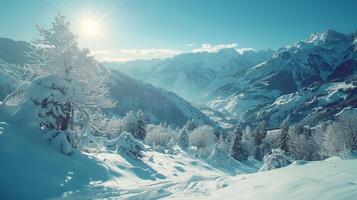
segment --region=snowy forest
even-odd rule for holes
[[[246,50],[231,48],[223,48],[213,52],[205,51],[183,53],[167,58],[126,61],[100,61],[91,49],[81,47],[80,38],[69,19],[59,12],[48,26],[38,25],[32,28],[38,32],[28,43],[0,37],[0,199],[221,199],[355,199],[357,195],[356,167],[357,163],[357,32],[346,34],[331,30],[312,34],[309,38],[275,50]]]

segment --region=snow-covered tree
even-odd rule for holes
[[[255,130],[254,137],[255,144],[256,146],[260,146],[262,144],[263,140],[266,136],[267,130],[267,124],[265,120],[263,121],[259,124]]]
[[[125,116],[123,117],[122,122],[122,131],[132,133],[136,132],[137,128],[137,116],[134,111],[130,110],[132,111],[127,112]]]
[[[288,123],[285,119],[282,124],[280,128],[281,130],[280,134],[278,138],[278,148],[287,153],[289,152],[288,143],[289,145],[289,128]]]
[[[193,130],[189,136],[189,142],[191,146],[195,146],[198,150],[200,154],[200,156],[205,157],[206,157],[211,153],[213,145],[214,145],[216,137],[215,138],[214,130],[212,127],[205,125],[203,126],[201,126]]]
[[[293,159],[289,156],[285,154],[285,152],[279,149],[273,149],[271,153],[272,154],[266,154],[264,157],[263,161],[263,165],[260,169],[259,171],[266,171],[275,169],[287,166],[293,162]]]
[[[177,139],[177,143],[181,149],[186,150],[188,148],[189,144],[189,130],[188,130],[184,127],[180,130],[179,131],[179,135]]]
[[[314,140],[317,145],[319,152],[321,158],[324,158],[334,156],[344,156],[350,154],[351,151],[354,150],[356,143],[355,138],[356,140],[356,133],[355,129],[357,128],[355,121],[357,120],[356,114],[354,110],[346,110],[340,114],[336,119],[336,121],[332,121],[325,126],[323,124],[318,126],[315,131]]]
[[[304,160],[319,160],[320,158],[319,151],[318,147],[319,147],[314,136],[314,132],[311,128],[307,126],[303,126],[302,124],[295,124],[297,125],[293,126],[291,130],[289,130],[289,136],[290,140],[289,147],[289,152],[295,159]]]
[[[305,147],[307,140],[304,134],[303,133],[303,126],[299,124],[298,124],[289,129],[289,137],[291,141],[288,148],[289,148],[289,151],[294,158],[298,160],[299,159],[304,159],[305,149]]]
[[[95,112],[91,114],[91,115],[89,123],[90,127],[90,131],[93,136],[100,136],[105,137],[109,139],[111,139],[115,138],[119,136],[121,132],[122,122],[122,120],[116,117],[112,116],[110,117],[100,112]]]
[[[235,129],[234,134],[235,132],[235,137],[233,142],[230,147],[230,151],[229,154],[235,159],[239,161],[247,160],[248,156],[248,155],[247,151],[243,148],[242,139],[242,135],[244,134],[240,131],[240,127],[238,125]]]
[[[262,143],[263,143],[263,139],[266,137],[267,131],[267,124],[265,120],[263,120],[258,126],[255,131],[254,135],[254,139],[256,148],[255,158],[259,160],[261,160],[262,159],[264,154],[265,154],[264,149]]]
[[[193,121],[193,119],[189,120],[188,120],[184,126],[184,130],[185,129],[189,131],[193,131],[196,127]]]
[[[347,137],[347,148],[351,149],[352,150],[357,150],[357,109],[347,109],[338,116],[336,125],[340,132],[344,133],[345,137],[346,139]]]
[[[35,109],[30,113],[34,115],[34,124],[42,129],[59,131],[65,134],[68,141],[74,148],[78,145],[81,137],[78,132],[73,136],[74,125],[76,113],[80,112],[85,114],[87,123],[89,121],[91,110],[93,111],[102,108],[114,107],[115,103],[109,98],[109,91],[107,85],[109,72],[103,67],[90,55],[88,49],[80,49],[78,46],[77,37],[70,29],[70,24],[63,16],[59,14],[54,21],[49,29],[38,26],[39,36],[33,40],[32,49],[28,54],[31,59],[31,63],[27,67],[31,68],[34,75],[29,78],[30,83],[26,86],[22,85],[15,92],[8,96],[14,96],[14,93],[24,92],[24,102],[21,108],[27,108],[32,107]],[[55,138],[59,134],[50,134]],[[21,110],[26,113],[26,109]]]
[[[143,156],[143,152],[145,149],[144,145],[138,140],[135,139],[131,134],[127,132],[124,132],[120,134],[119,137],[107,143],[107,147],[110,148],[116,148],[116,149],[119,153],[123,153],[136,158],[142,158]]]
[[[157,146],[161,146],[162,148],[166,148],[170,147],[168,146],[171,140],[177,133],[168,126],[160,125],[148,125],[147,129],[147,133],[145,139],[145,144],[149,145],[153,147]]]
[[[109,71],[102,67],[101,64],[92,57],[88,49],[80,49],[78,46],[78,37],[70,30],[70,24],[63,15],[59,14],[55,18],[50,29],[48,29],[38,26],[39,36],[34,39],[32,45],[35,48],[28,54],[32,59],[31,63],[38,76],[55,75],[61,77],[69,82],[70,88],[66,91],[71,93],[68,100],[75,109],[99,108],[108,107],[113,107],[115,104],[109,96],[109,90],[107,85],[109,76]]]
[[[131,132],[135,139],[143,140],[145,139],[146,133],[147,124],[145,120],[144,113],[139,109],[136,113],[133,111],[129,111],[122,120],[122,131]]]
[[[219,137],[217,142],[224,150],[227,154],[228,154],[230,146],[228,142],[227,144],[225,137],[224,136],[224,132],[220,132]]]
[[[140,140],[144,140],[146,135],[146,129],[147,124],[145,120],[144,114],[140,108],[137,112],[136,116],[137,120],[136,127],[134,134],[134,137]]]
[[[345,133],[340,130],[338,126],[336,126],[336,123],[333,123],[328,126],[324,132],[324,140],[322,146],[323,151],[324,149],[324,155],[328,157],[340,155],[346,151],[348,151],[348,142],[349,144],[348,138],[347,138]]]
[[[243,138],[242,143],[249,156],[254,157],[255,155],[256,148],[255,146],[253,133],[250,128],[251,127],[247,126],[243,133]]]

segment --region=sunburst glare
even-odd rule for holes
[[[102,33],[102,28],[99,20],[94,17],[84,17],[80,22],[80,36],[83,37],[93,39],[97,38],[95,37],[100,37]]]

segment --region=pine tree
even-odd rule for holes
[[[267,133],[267,124],[265,120],[263,121],[262,121],[256,129],[255,132],[254,137],[254,141],[256,146],[256,150],[255,157],[256,159],[261,160],[263,157],[265,152],[264,151],[262,143],[263,143],[263,139],[266,137]]]
[[[189,144],[189,134],[188,136],[189,129],[188,131],[185,127],[183,128],[178,132],[180,133],[178,139],[178,145],[182,148],[180,149],[186,150],[188,148]]]
[[[188,148],[189,146],[189,134],[196,128],[194,123],[192,119],[190,121],[189,119],[180,131],[180,134],[178,138],[178,145],[184,150]]]
[[[254,138],[255,144],[256,146],[260,146],[262,144],[263,140],[266,136],[267,132],[267,124],[265,120],[264,121],[263,120],[255,130]]]
[[[189,131],[193,131],[196,127],[192,119],[190,120],[188,120],[184,126],[185,129]]]
[[[145,120],[144,114],[140,108],[137,112],[136,118],[137,116],[136,130],[134,134],[134,136],[135,138],[140,140],[144,140],[146,135],[146,128],[147,124]]]
[[[281,134],[279,135],[278,142],[278,148],[282,150],[287,153],[289,152],[289,139],[290,141],[289,134],[289,128],[288,123],[287,121],[283,121],[283,122],[280,128],[281,130]]]
[[[239,161],[247,160],[248,156],[248,155],[247,151],[243,148],[242,141],[242,135],[243,135],[241,131],[240,130],[239,126],[237,126],[234,131],[235,135],[233,143],[231,145],[229,154],[235,159]]]
[[[122,120],[122,128],[121,128],[123,132],[128,132],[132,134],[134,136],[137,130],[137,119],[136,114],[132,111],[128,111]]]

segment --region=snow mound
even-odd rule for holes
[[[108,181],[110,177],[109,174],[115,173],[108,168],[101,161],[89,154],[79,152],[75,152],[69,156],[62,153],[59,149],[53,147],[59,144],[55,141],[48,142],[39,131],[28,126],[20,125],[20,122],[14,123],[7,123],[3,122],[0,124],[2,132],[0,136],[0,183],[1,199],[46,199],[54,197],[60,197],[67,194],[75,193],[100,182]],[[0,121],[3,121],[3,114]]]

